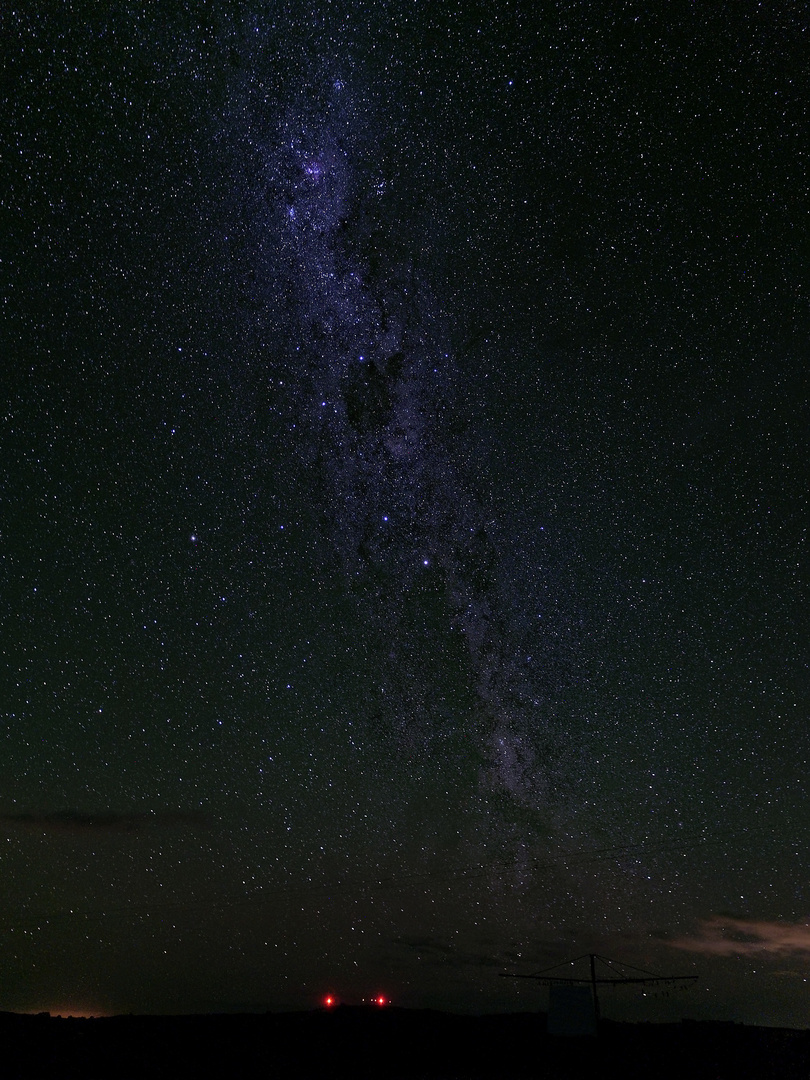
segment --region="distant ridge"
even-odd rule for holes
[[[547,1036],[545,1013],[472,1016],[392,1007],[381,1009],[344,1005],[310,1012],[168,1016],[120,1016],[86,1019],[0,1013],[0,1074],[22,1080],[69,1076],[89,1080],[142,1080],[166,1077],[181,1080],[312,1078],[416,1080],[423,1077],[441,1080],[579,1077],[593,1069],[631,1079],[739,1080],[742,1075],[759,1080],[806,1080],[810,1067],[810,1031],[694,1021],[666,1024],[601,1022],[598,1039]]]

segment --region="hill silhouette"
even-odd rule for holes
[[[595,1069],[629,1078],[680,1078],[687,1074],[691,1080],[748,1077],[790,1080],[807,1077],[810,1064],[810,1032],[719,1023],[634,1024],[602,1021],[598,1039],[547,1036],[545,1014],[463,1016],[427,1010],[381,1009],[341,1006],[330,1011],[200,1016],[125,1016],[86,1019],[0,1013],[0,1074],[14,1080],[75,1077],[84,1080],[135,1080],[166,1077],[211,1080],[234,1076],[242,1078],[390,1078],[398,1080],[469,1078],[570,1078],[589,1075]]]

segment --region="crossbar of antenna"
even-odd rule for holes
[[[546,985],[568,984],[591,985],[595,983],[603,985],[668,983],[683,981],[694,981],[699,977],[695,975],[685,976],[655,976],[628,978],[571,978],[542,975],[535,975],[508,973],[499,973],[501,977],[528,979],[534,980]]]

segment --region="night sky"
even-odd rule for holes
[[[545,1008],[546,991],[531,982],[504,980],[592,951],[658,972],[699,976],[686,994],[615,991],[603,1001],[607,1016],[654,1020],[692,1017],[810,1026],[808,555],[808,19],[804,4],[591,2],[43,3],[27,0],[0,15],[0,296],[0,672],[1,1010],[196,1012],[314,1007],[327,991],[350,1003],[383,992],[399,1005],[477,1011]]]

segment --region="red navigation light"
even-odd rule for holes
[[[376,997],[375,1001],[378,1006],[383,1006],[387,1004],[387,1000],[384,996],[380,996]]]
[[[335,998],[331,995],[327,995],[324,999],[324,1005],[328,1008],[334,1006],[335,1002]]]

